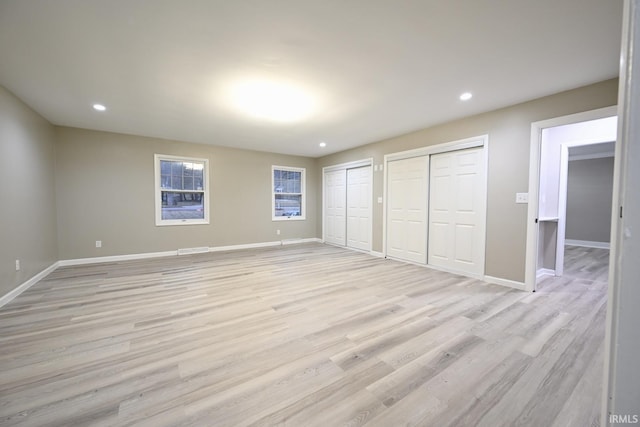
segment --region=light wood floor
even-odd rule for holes
[[[0,426],[123,426],[127,425],[168,426],[402,426],[597,426],[600,403],[607,282],[568,277],[546,280],[538,293],[527,293],[424,268],[325,245],[310,244],[129,262],[60,268],[0,310]]]

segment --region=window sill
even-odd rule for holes
[[[297,221],[306,220],[306,217],[302,216],[293,216],[289,217],[285,216],[280,216],[282,217],[272,217],[272,221]]]

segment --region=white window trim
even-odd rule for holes
[[[155,154],[154,159],[155,207],[155,222],[156,226],[195,225],[210,224],[209,184],[209,164],[208,159],[169,155]],[[204,164],[203,190],[204,194],[203,198],[204,214],[204,219],[198,219],[162,220],[162,198],[160,160],[178,161],[195,162]]]
[[[271,209],[272,221],[287,221],[306,220],[306,168],[272,165],[271,172]],[[301,172],[301,216],[275,216],[275,195],[280,193],[274,192],[274,170],[281,170],[297,172]]]

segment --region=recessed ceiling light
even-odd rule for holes
[[[106,109],[106,107],[104,105],[100,104],[93,104],[93,108],[98,111],[105,111]]]
[[[321,142],[320,141],[319,146],[322,148],[326,147],[327,144],[325,142]]]
[[[279,122],[298,122],[308,117],[316,110],[315,100],[307,91],[286,82],[266,80],[249,80],[236,83],[229,88],[230,101],[235,108],[245,114],[261,119]]]
[[[459,98],[460,100],[465,101],[469,100],[471,99],[473,95],[469,92],[464,92],[466,93],[461,94]]]

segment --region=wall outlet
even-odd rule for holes
[[[102,242],[101,240],[97,240],[95,243],[95,247],[97,248],[101,248],[102,246]]]
[[[19,271],[21,267],[20,266],[20,260],[16,260],[15,263],[15,267],[16,271]]]
[[[277,229],[276,232],[277,235],[280,235],[281,233],[280,229]]]
[[[524,204],[528,203],[528,193],[516,193],[516,203],[519,204]]]
[[[380,195],[378,198],[377,196],[377,202],[378,204],[382,204],[383,203],[383,199]]]

